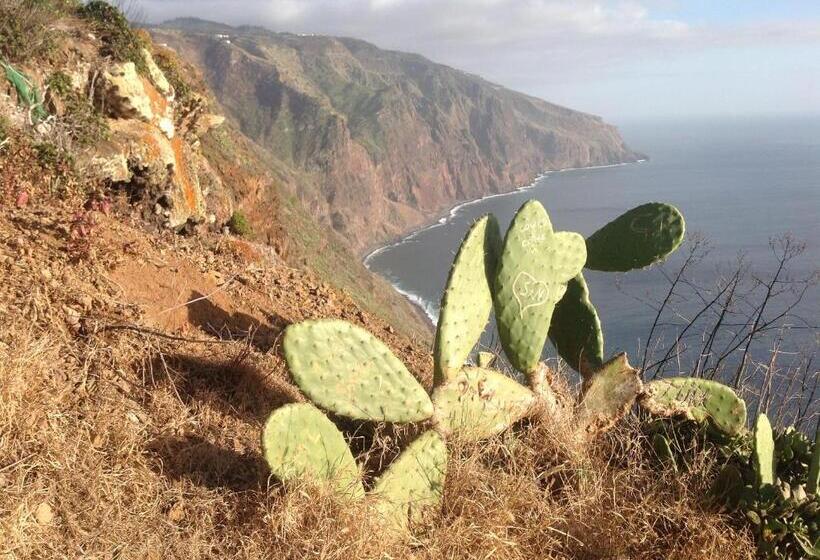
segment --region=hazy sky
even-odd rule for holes
[[[614,120],[643,116],[730,115],[820,112],[820,0],[638,0],[632,1],[472,0],[138,0],[151,22],[179,16],[193,16],[227,23],[263,25],[277,31],[352,36],[368,40],[382,47],[421,53],[435,61],[478,74],[503,85]]]

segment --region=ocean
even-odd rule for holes
[[[572,230],[587,236],[631,207],[650,201],[668,202],[679,208],[686,220],[688,238],[701,237],[709,244],[709,251],[686,277],[702,291],[701,297],[685,286],[679,289],[652,340],[652,347],[673,344],[682,327],[701,309],[702,298],[714,293],[715,283],[731,274],[740,255],[749,268],[746,288],[751,289],[758,278],[764,281],[779,265],[769,240],[787,234],[806,244],[804,252],[789,262],[787,279],[799,280],[817,273],[820,250],[820,116],[625,121],[619,128],[628,144],[649,156],[648,161],[634,164],[549,172],[519,190],[458,205],[445,217],[391,245],[374,251],[364,260],[369,268],[385,277],[435,322],[440,298],[453,257],[471,222],[488,212],[495,215],[505,230],[518,207],[528,199],[537,198],[547,208],[556,230]],[[660,267],[620,274],[584,271],[605,331],[607,355],[622,350],[639,357],[643,354],[659,301],[663,299],[669,286],[667,278],[675,274],[687,252],[683,248]],[[807,290],[801,303],[780,320],[758,338],[758,360],[780,337],[784,356],[816,352],[820,303],[816,284]],[[772,318],[788,305],[788,293],[783,293],[769,305],[763,319]],[[678,347],[696,348],[703,333],[693,327]],[[491,326],[482,340],[489,347],[496,338]],[[685,370],[689,366],[682,361],[669,367]],[[554,356],[554,350],[547,344],[544,357]],[[780,288],[802,288],[802,284],[782,284]],[[700,316],[706,322],[712,311]]]

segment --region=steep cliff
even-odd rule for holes
[[[292,188],[317,220],[332,226],[360,251],[412,229],[459,201],[513,189],[546,170],[634,161],[640,157],[626,146],[615,128],[594,117],[500,87],[478,77],[438,64],[416,55],[384,50],[356,39],[274,33],[260,28],[234,28],[188,19],[173,21],[151,31],[157,40],[169,45],[198,66],[225,110],[246,134],[267,148],[278,161],[304,175]]]

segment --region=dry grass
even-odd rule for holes
[[[56,333],[37,333],[17,323],[6,333],[0,355],[0,543],[0,557],[19,558],[432,558],[751,558],[751,544],[719,515],[704,510],[697,501],[707,481],[699,468],[693,475],[669,477],[658,472],[640,444],[635,426],[626,426],[591,450],[579,448],[560,424],[542,424],[480,446],[456,448],[450,462],[443,509],[432,514],[409,545],[385,540],[366,504],[345,504],[309,486],[284,490],[270,480],[256,444],[260,422],[270,407],[298,396],[271,371],[269,361],[239,343],[207,346],[168,342],[127,334],[110,339],[106,346],[89,345],[84,348]]]
[[[217,236],[185,238],[141,232],[126,216],[100,217],[91,259],[73,263],[66,251],[71,208],[52,204],[47,208],[4,209],[0,222],[0,315],[0,558],[484,558],[514,559],[535,558],[751,558],[752,544],[720,515],[703,508],[700,498],[709,481],[708,457],[689,474],[671,477],[658,470],[646,452],[637,426],[626,425],[591,448],[580,447],[560,420],[534,425],[480,446],[456,446],[451,456],[443,506],[417,528],[409,544],[385,538],[368,503],[346,504],[311,486],[284,489],[269,477],[257,442],[262,421],[275,406],[302,398],[289,380],[278,342],[285,325],[308,317],[337,316],[362,324],[386,341],[423,381],[429,384],[430,360],[425,348],[357,309],[350,298],[318,283],[311,275],[262,256],[254,247]],[[347,432],[359,434],[353,444],[370,466],[386,458],[377,449],[389,433],[345,424]],[[192,305],[183,303],[194,292],[213,295]]]

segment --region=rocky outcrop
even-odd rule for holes
[[[359,251],[384,242],[426,222],[455,203],[513,189],[546,170],[634,161],[640,157],[626,146],[616,130],[598,117],[566,109],[507,89],[415,55],[382,50],[359,40],[274,33],[255,28],[211,31],[205,22],[174,22],[152,31],[160,42],[167,43],[199,67],[224,108],[245,133],[267,148],[282,165],[298,171],[304,179],[291,186],[315,218],[341,233]]]
[[[223,122],[225,118],[205,112],[205,104],[201,100],[183,107],[176,103],[174,89],[147,49],[143,52],[149,76],[139,75],[133,62],[111,63],[100,71],[95,93],[96,102],[107,117],[112,136],[89,152],[89,167],[100,178],[125,187],[145,202],[147,207],[166,227],[179,228],[187,224],[201,222],[206,218],[205,194],[201,186],[200,175],[209,173],[209,168],[196,147],[200,135]],[[208,177],[209,182],[216,181],[216,177]]]

